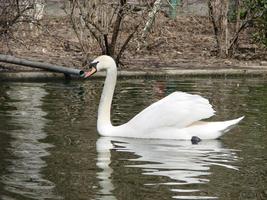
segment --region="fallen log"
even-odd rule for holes
[[[32,61],[24,59],[14,57],[14,56],[0,54],[0,62],[2,62],[14,64],[19,65],[36,68],[42,69],[55,72],[63,73],[67,76],[71,76],[72,75],[82,77],[84,76],[84,71],[77,69],[65,67],[57,65],[55,65],[43,62]]]

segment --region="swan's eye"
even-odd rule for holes
[[[89,65],[90,70],[91,68],[95,68],[96,70],[96,67],[99,62],[100,61],[95,61],[97,62],[91,62]]]

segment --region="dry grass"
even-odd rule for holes
[[[214,56],[212,52],[214,48],[215,43],[213,35],[212,26],[207,17],[184,16],[180,16],[175,20],[171,20],[164,16],[164,13],[160,13],[156,20],[154,29],[147,39],[147,46],[143,47],[138,35],[130,42],[128,47],[123,56],[122,60],[126,67],[130,69],[139,68],[144,66],[170,66],[177,67],[181,66],[194,68],[196,66],[218,66],[227,65],[231,66],[245,62],[256,62],[267,58],[266,51],[254,44],[252,45],[255,51],[248,50],[245,52],[241,52],[231,59],[221,59]],[[8,41],[12,52],[15,56],[35,59],[62,65],[81,68],[85,60],[85,56],[80,49],[78,41],[71,27],[70,21],[62,16],[55,18],[47,18],[42,21],[42,28],[37,32],[25,30],[24,27],[18,27],[14,35],[18,39]],[[240,46],[251,47],[251,39],[245,32],[241,38]],[[92,59],[101,53],[96,43],[90,46],[90,55]],[[9,51],[3,39],[0,42],[0,52],[5,54]],[[124,32],[119,36],[122,41],[128,36],[127,23],[126,23]]]

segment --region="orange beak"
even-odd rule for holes
[[[85,72],[84,78],[87,78],[91,76],[98,71],[97,70],[95,67],[93,67],[89,70],[91,71]]]

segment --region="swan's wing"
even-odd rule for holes
[[[194,95],[182,92],[174,92],[166,97],[154,103],[142,111],[129,121],[128,124],[133,127],[140,128],[148,130],[155,129],[162,127],[172,127],[174,126],[178,128],[182,128],[187,126],[199,120],[208,118],[214,115],[215,112],[212,107],[208,100],[198,95]]]

